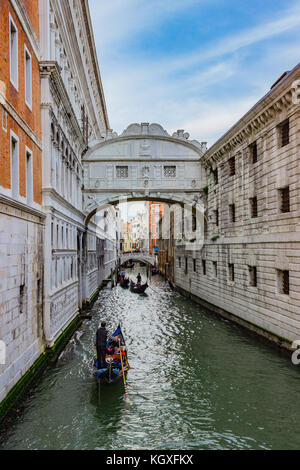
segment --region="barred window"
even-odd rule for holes
[[[116,172],[117,178],[124,179],[128,178],[128,166],[117,166],[116,168]]]
[[[253,218],[257,218],[258,216],[258,209],[257,198],[256,196],[250,199],[251,213],[251,217]]]
[[[279,293],[286,295],[289,295],[290,291],[289,282],[289,271],[285,270],[281,271],[282,270],[278,270],[278,281]]]
[[[230,206],[229,204],[230,219],[232,223],[235,223],[236,219],[235,210],[235,204],[231,204]]]
[[[218,228],[219,225],[219,210],[217,209],[213,212],[215,212],[215,223]]]
[[[179,256],[178,261],[179,268],[181,268],[181,256],[180,258]]]
[[[202,259],[202,272],[205,277],[206,274],[206,260]]]
[[[257,143],[255,140],[249,147],[251,155],[251,159],[253,164],[257,163],[258,159],[257,144]]]
[[[255,287],[257,287],[257,267],[255,266],[249,266],[249,276],[250,286]]]
[[[215,185],[217,185],[219,181],[218,180],[218,171],[217,167],[214,171],[213,169],[213,173],[214,181]]]
[[[188,274],[188,259],[186,256],[185,261],[185,274]]]
[[[229,168],[229,172],[230,176],[234,176],[236,173],[235,161],[235,157],[233,157],[228,160]]]
[[[281,147],[283,147],[289,144],[289,130],[290,132],[289,125],[289,119],[287,119],[287,120],[280,124],[281,143]]]
[[[229,279],[232,283],[233,282],[235,281],[235,277],[234,264],[230,263],[229,262],[228,269]]]
[[[286,213],[290,212],[290,198],[289,187],[284,187],[286,188],[280,189],[281,211],[282,213]]]
[[[217,278],[218,272],[218,270],[217,261],[213,261],[213,273],[215,278]]]
[[[196,272],[197,272],[197,263],[195,257],[193,260],[193,271]]]
[[[176,176],[176,166],[164,166],[164,177],[167,178],[175,178]]]

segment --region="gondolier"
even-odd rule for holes
[[[97,357],[98,365],[99,369],[103,364],[105,364],[106,349],[107,337],[108,334],[106,328],[106,322],[101,322],[101,327],[97,330],[96,335],[96,342],[95,347],[96,345]]]

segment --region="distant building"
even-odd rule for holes
[[[150,201],[149,204],[149,251],[152,255],[156,250],[159,238],[159,223],[162,218],[164,214],[164,204],[160,202],[154,202]]]

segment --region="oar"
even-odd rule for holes
[[[125,374],[123,364],[122,352],[121,347],[120,338],[118,338],[119,344],[120,353],[120,357],[122,369],[123,380],[124,384],[125,394],[125,399],[128,400],[129,400],[128,392],[127,387],[125,376]]]
[[[148,284],[148,287],[156,293],[159,294],[159,293],[150,286]]]

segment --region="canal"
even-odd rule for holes
[[[0,434],[0,449],[103,449],[108,450],[169,449],[298,449],[300,445],[300,370],[289,359],[227,321],[219,318],[175,292],[158,276],[153,276],[146,296],[140,296],[118,287],[101,291],[92,311],[93,317],[78,333],[54,369],[47,370],[38,384],[25,401],[24,406],[5,431]],[[125,402],[122,382],[101,389],[101,400],[99,404],[97,385],[91,374],[95,331],[103,319],[110,333],[121,322],[129,353],[130,370],[128,374],[128,389],[130,403]]]

